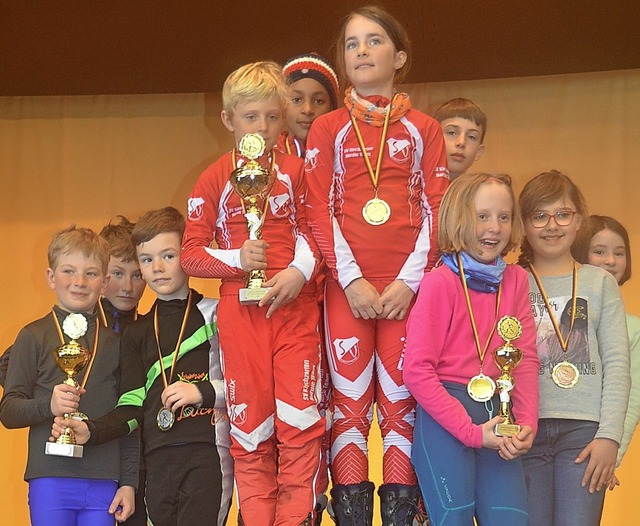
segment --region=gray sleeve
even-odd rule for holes
[[[624,306],[617,283],[611,275],[606,275],[602,282],[602,308],[597,330],[598,349],[601,357],[603,377],[602,384],[602,395],[599,426],[595,438],[609,438],[620,444],[622,439],[624,422],[627,409],[631,382],[630,371],[629,345],[626,324]]]
[[[45,394],[41,392],[36,396],[39,354],[40,350],[37,339],[30,329],[26,327],[19,334],[13,346],[8,367],[4,393],[0,405],[0,419],[6,428],[20,428],[39,424],[48,419],[53,420],[54,416],[50,409],[51,393]]]
[[[637,425],[640,420],[640,319],[634,316],[627,315],[627,329],[629,337],[631,368],[631,387],[627,412],[625,420],[623,438],[619,449],[617,461],[619,465],[623,457],[626,452]]]

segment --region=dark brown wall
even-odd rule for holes
[[[191,0],[87,0],[37,1],[0,0],[0,95],[43,95],[200,92],[219,90],[227,74],[243,63],[264,59],[284,60],[290,56],[312,50],[334,57],[333,45],[341,18],[363,2],[328,0],[311,2]],[[636,68],[640,67],[640,3],[636,0],[604,1],[550,0],[525,1],[471,0],[461,1],[439,0],[379,1],[407,27],[414,46],[414,65],[407,82],[449,81]]]

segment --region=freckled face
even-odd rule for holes
[[[66,311],[76,313],[92,313],[99,298],[106,284],[106,279],[102,269],[102,263],[93,256],[87,257],[81,250],[60,255],[55,269],[47,268],[47,281],[50,288],[55,291],[59,306]]]

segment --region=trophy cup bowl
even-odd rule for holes
[[[87,364],[90,358],[90,354],[87,349],[74,340],[62,345],[53,350],[54,359],[59,368],[65,373],[66,377],[63,383],[78,389],[79,385],[76,380],[76,376]],[[83,446],[77,444],[72,430],[67,428],[64,433],[59,436],[55,442],[47,442],[45,448],[45,454],[50,455],[73,457],[81,458],[83,455]],[[83,413],[77,412],[73,413],[64,415],[65,418],[72,418],[82,420],[88,419]]]
[[[513,345],[511,342],[507,341],[505,345],[501,346],[494,350],[493,355],[494,361],[502,373],[495,382],[500,395],[500,408],[499,415],[505,418],[504,422],[496,425],[494,431],[497,436],[511,436],[520,433],[520,426],[514,423],[515,421],[511,408],[511,398],[510,393],[514,387],[515,381],[511,373],[515,367],[519,364],[522,359],[523,355],[522,351]]]
[[[250,159],[247,163],[232,171],[230,177],[230,183],[242,202],[250,240],[259,240],[264,219],[265,206],[274,183],[274,178],[271,171],[261,166],[255,159],[264,153],[264,141],[261,136],[254,134],[244,135],[240,143],[241,153]],[[262,286],[267,277],[265,271],[255,269],[248,272],[246,287],[239,290],[239,297],[241,305],[253,305],[258,303],[266,294],[269,289]]]

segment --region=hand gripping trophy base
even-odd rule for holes
[[[266,279],[266,274],[264,270],[257,270],[253,269],[248,273],[246,281],[246,287],[239,290],[239,300],[241,305],[257,305],[267,293],[269,289],[262,286]],[[245,215],[249,231],[249,240],[255,240],[260,239],[260,231],[262,226],[263,220],[260,214],[261,212],[253,199],[249,199],[250,205]]]
[[[496,425],[494,429],[494,434],[497,436],[514,436],[520,433],[521,429],[521,426],[514,424],[508,424],[505,422]]]
[[[247,280],[247,287],[243,288],[239,290],[239,300],[241,305],[257,305],[269,290],[269,288],[263,287],[262,284],[266,279],[266,275],[264,271],[254,270],[249,273]]]

